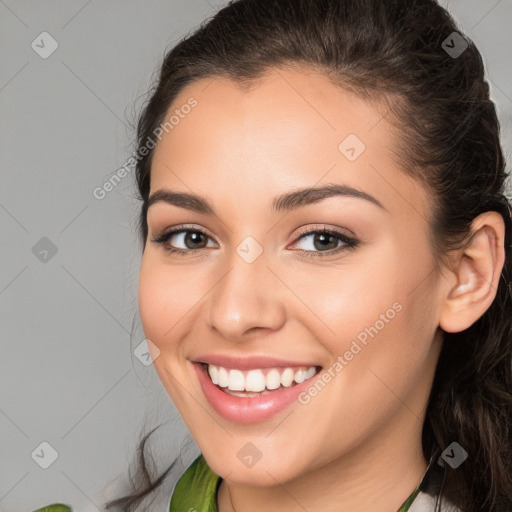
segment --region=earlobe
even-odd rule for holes
[[[466,248],[461,250],[454,268],[456,283],[450,287],[444,298],[439,321],[440,327],[447,332],[459,332],[468,328],[481,317],[490,306],[496,296],[498,285],[505,259],[504,248],[504,234],[505,228],[503,218],[496,212],[485,212],[473,220],[472,227],[472,235]]]

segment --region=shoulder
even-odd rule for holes
[[[169,508],[169,512],[187,511],[192,508],[199,512],[218,512],[217,505],[217,494],[218,488],[222,479],[208,465],[201,453],[192,463],[178,481],[173,492]]]
[[[48,505],[38,509],[33,512],[73,512],[71,507],[68,505],[63,504],[59,503],[55,503],[55,504]]]

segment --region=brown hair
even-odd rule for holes
[[[151,140],[177,94],[199,78],[221,76],[248,85],[274,66],[305,65],[326,75],[335,83],[369,100],[384,99],[389,110],[387,117],[401,137],[395,154],[404,171],[419,180],[427,188],[435,206],[430,227],[433,251],[440,265],[451,250],[464,246],[471,236],[471,221],[484,211],[498,211],[505,221],[505,262],[494,301],[485,314],[466,330],[445,335],[423,426],[422,445],[427,461],[436,446],[444,449],[455,440],[469,453],[468,459],[456,469],[448,468],[445,495],[466,512],[512,511],[512,314],[511,277],[512,273],[511,210],[505,195],[505,164],[499,138],[500,130],[494,103],[490,99],[482,57],[472,41],[464,35],[448,12],[433,0],[237,0],[231,2],[170,50],[165,56],[158,81],[138,120],[137,139],[139,150]],[[155,480],[147,469],[144,450],[148,434],[140,443],[139,475],[132,494],[111,501],[106,506],[131,511],[158,487],[175,466],[176,460]],[[138,223],[144,248],[147,235],[146,210],[150,186],[152,150],[137,162],[136,177],[142,206]],[[458,32],[457,42],[468,47],[459,55],[449,54],[444,42]]]

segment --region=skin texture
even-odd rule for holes
[[[149,234],[140,269],[139,304],[145,335],[160,351],[154,362],[158,375],[211,468],[223,478],[218,498],[220,512],[232,511],[228,485],[235,511],[395,511],[418,484],[428,464],[421,451],[421,428],[443,337],[440,328],[454,332],[467,328],[483,314],[493,300],[504,259],[504,224],[498,213],[488,212],[475,219],[472,245],[453,255],[450,267],[437,274],[429,241],[428,224],[432,200],[422,186],[401,171],[391,151],[395,139],[382,109],[338,87],[313,70],[272,69],[250,90],[224,78],[203,79],[186,87],[172,105],[169,112],[194,97],[199,104],[157,143],[152,166],[150,194],[163,188],[202,195],[214,206],[215,215],[206,215],[161,202],[148,208]],[[300,361],[314,361],[326,371],[366,327],[373,326],[395,302],[403,307],[306,406],[297,402],[268,420],[248,425],[223,420],[206,401],[190,361],[206,353],[273,356]],[[345,184],[374,196],[384,208],[360,198],[335,196],[290,212],[271,213],[272,198],[296,189],[329,184]],[[174,235],[168,243],[189,251],[187,255],[169,254],[151,238],[184,222],[205,230],[209,236],[186,246],[183,235]],[[324,249],[314,244],[315,234],[299,239],[299,228],[320,229],[324,226],[358,239],[358,247],[335,253],[344,243],[336,238]],[[354,162],[337,149],[348,134],[355,134],[367,147]],[[250,265],[236,253],[237,246],[249,235],[264,249]],[[262,453],[261,459],[248,469],[236,454],[249,441]]]

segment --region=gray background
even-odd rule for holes
[[[0,141],[0,223],[2,231],[2,261],[0,277],[1,387],[0,426],[1,430],[0,511],[29,511],[52,502],[68,502],[79,512],[99,511],[103,501],[118,495],[141,432],[165,422],[153,441],[160,469],[177,455],[187,431],[152,367],[143,365],[131,352],[144,338],[137,309],[137,288],[140,245],[135,225],[138,208],[132,172],[100,201],[91,192],[106,181],[131,155],[135,133],[132,126],[166,49],[225,3],[220,0],[179,0],[159,1],[93,0],[55,1],[0,0]],[[511,0],[456,0],[443,2],[482,51],[502,126],[502,140],[509,164],[512,135],[512,87],[510,29],[512,6]],[[59,43],[56,51],[44,60],[30,45],[43,32],[47,32]],[[175,481],[169,480],[150,510],[165,510]],[[183,454],[181,473],[199,452],[194,442]],[[48,442],[59,455],[46,470],[38,465],[52,455],[41,443]],[[39,52],[51,48],[48,38]]]

